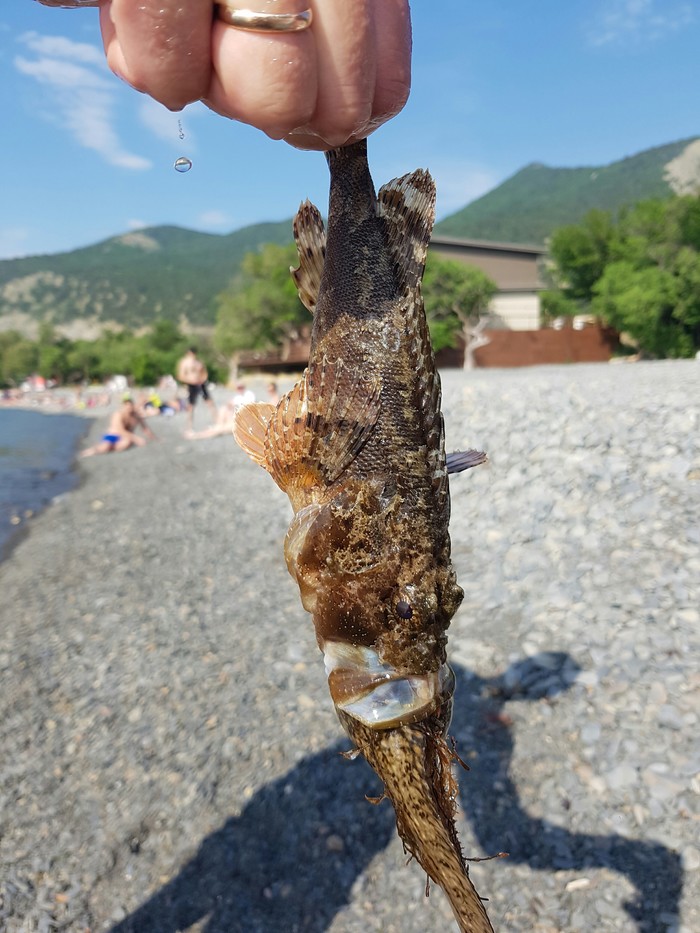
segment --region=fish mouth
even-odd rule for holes
[[[390,729],[424,720],[442,706],[451,702],[455,684],[454,674],[447,663],[443,663],[436,671],[418,674],[399,671],[380,661],[377,652],[371,648],[334,641],[325,641],[323,646],[324,660],[331,695],[337,711],[347,714],[372,729]]]

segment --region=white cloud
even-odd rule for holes
[[[198,226],[207,227],[228,227],[232,222],[230,217],[222,211],[215,209],[201,212],[197,219]]]
[[[90,89],[98,88],[111,89],[111,83],[100,75],[96,74],[84,66],[49,58],[43,58],[31,61],[18,55],[14,60],[15,66],[20,73],[33,77],[42,84],[57,88],[81,88]]]
[[[138,230],[143,229],[150,226],[146,221],[139,219],[134,218],[127,221],[127,228],[131,230]]]
[[[88,64],[95,65],[104,70],[108,70],[103,53],[97,48],[86,43],[79,43],[60,36],[43,36],[35,32],[26,32],[18,38],[28,49],[38,55],[53,58],[63,58]]]
[[[114,113],[116,100],[115,85],[107,75],[102,54],[95,47],[57,36],[41,36],[36,33],[25,33],[19,40],[37,57],[31,58],[16,56],[14,62],[16,70],[21,74],[33,79],[47,89],[49,109],[42,111],[43,117],[70,132],[78,144],[97,153],[109,164],[130,170],[143,170],[152,167],[148,159],[130,152],[122,144],[114,125]]]
[[[696,19],[694,4],[689,2],[669,3],[658,0],[606,0],[589,29],[589,40],[593,46],[618,45],[637,45],[660,40],[693,23]]]

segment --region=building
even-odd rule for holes
[[[540,277],[541,265],[546,252],[545,247],[453,238],[434,235],[430,242],[429,251],[443,258],[478,267],[494,281],[498,290],[491,303],[487,329],[483,329],[476,344],[472,344],[470,365],[481,367],[501,367],[609,360],[618,340],[616,334],[594,322],[580,329],[569,322],[561,329],[540,326],[541,321],[539,293],[544,287]],[[310,326],[275,350],[241,354],[240,367],[264,371],[297,371],[307,363],[310,338]],[[437,357],[439,366],[465,366],[465,343],[460,339],[455,347],[441,350]]]
[[[429,251],[443,258],[478,267],[494,281],[499,289],[490,306],[492,318],[489,326],[515,330],[537,330],[540,326],[540,308],[539,293],[543,287],[540,276],[540,265],[545,252],[544,247],[452,238],[434,235],[430,241]]]

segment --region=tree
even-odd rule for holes
[[[678,297],[674,276],[667,271],[654,266],[639,269],[626,260],[609,264],[595,288],[595,295],[592,305],[593,312],[619,331],[631,335],[639,346],[659,356],[688,356],[690,348],[681,330],[674,325],[673,312]]]
[[[63,342],[53,344],[39,344],[38,351],[37,372],[47,380],[52,379],[59,383],[65,380],[68,368],[67,349]]]
[[[0,379],[3,384],[17,385],[22,382],[37,369],[38,357],[38,345],[11,331],[15,339],[5,340],[0,363]]]
[[[544,321],[549,322],[562,317],[572,317],[581,312],[581,304],[569,297],[561,290],[553,288],[540,292],[540,308],[542,317]]]
[[[296,248],[292,245],[284,247],[269,244],[256,253],[249,253],[243,258],[241,275],[230,289],[220,294],[217,299],[217,320],[214,337],[214,347],[229,356],[244,350],[265,349],[277,346],[285,339],[296,334],[303,325],[310,322],[309,313],[299,300],[289,269],[298,262]]]
[[[70,380],[74,382],[91,381],[102,377],[103,373],[100,363],[100,358],[94,341],[79,340],[74,342],[67,356],[67,363]]]
[[[631,338],[642,351],[658,357],[691,356],[700,346],[700,197],[685,196],[660,200],[648,200],[622,211],[615,223],[596,212],[587,216],[581,225],[562,228],[553,234],[550,249],[553,262],[552,277],[560,290],[545,294],[545,304],[553,308],[589,311]]]
[[[555,283],[568,299],[590,301],[594,286],[602,274],[614,248],[615,230],[611,215],[607,212],[598,210],[588,212],[580,224],[564,226],[555,230],[552,235],[549,247],[550,256],[554,262],[553,275]],[[568,307],[568,312],[572,313],[577,306],[572,303]]]
[[[470,365],[476,344],[483,345],[485,339],[481,333],[487,321],[488,307],[497,290],[496,285],[480,268],[429,254],[427,259],[423,285],[424,300],[433,346],[436,351],[448,346],[455,346],[459,334],[463,337],[465,345],[465,368]]]
[[[184,352],[186,339],[180,331],[177,325],[172,321],[165,319],[158,319],[153,324],[151,328],[149,343],[156,349],[162,351],[174,351],[178,353]]]

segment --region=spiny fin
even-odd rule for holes
[[[381,405],[381,380],[369,380],[352,367],[346,367],[342,360],[330,361],[324,358],[320,365],[311,365],[302,378],[288,394],[281,399],[269,424],[266,445],[267,468],[279,486],[287,492],[288,487],[308,488],[320,482],[329,483],[338,478],[361,449],[376,424]]]
[[[416,377],[414,388],[414,405],[425,441],[427,463],[432,479],[432,486],[435,497],[436,515],[449,515],[449,491],[447,470],[445,465],[444,426],[441,410],[441,387],[440,378],[435,366],[420,289],[416,288],[408,292],[401,305],[408,341],[409,360]]]
[[[435,183],[427,171],[419,169],[398,179],[390,181],[380,189],[377,198],[377,212],[386,222],[390,250],[393,258],[397,282],[409,289],[416,288],[420,283],[423,274],[428,246],[435,217]]]
[[[255,402],[243,406],[236,411],[234,418],[233,434],[236,441],[243,451],[257,464],[267,469],[267,462],[265,450],[265,441],[268,424],[275,411],[274,405],[264,402]]]
[[[464,451],[454,451],[447,454],[446,459],[448,473],[453,474],[462,472],[468,469],[484,463],[488,459],[486,454],[482,452],[472,449]]]
[[[297,288],[300,299],[310,312],[314,312],[318,297],[326,250],[326,234],[320,212],[310,201],[307,200],[301,204],[293,223],[293,232],[299,259],[299,268],[290,267],[291,274]]]

